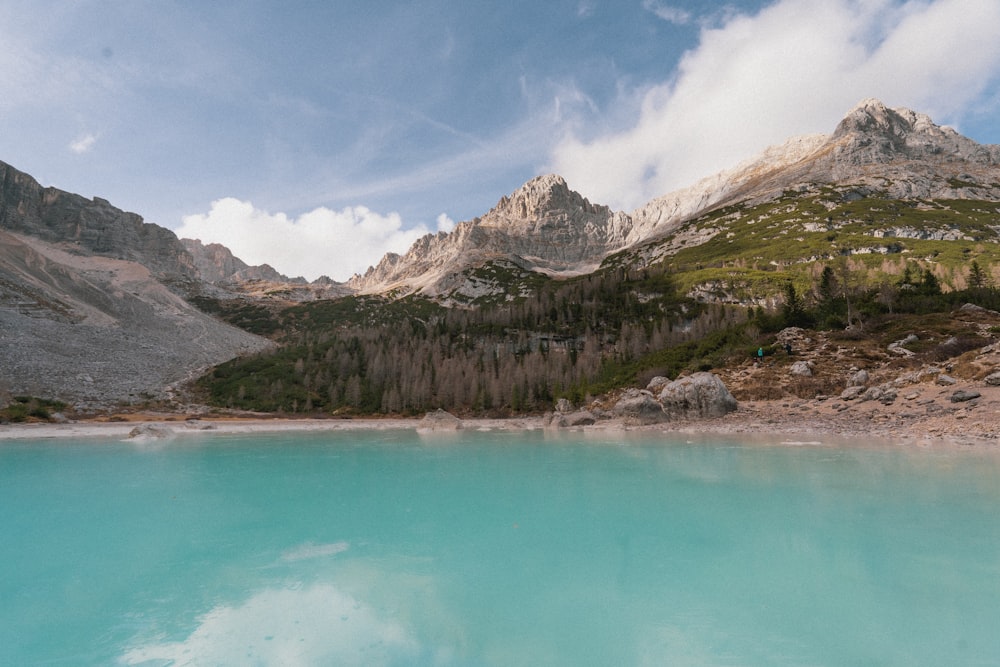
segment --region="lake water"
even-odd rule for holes
[[[890,447],[774,446],[627,436],[501,432],[420,437],[410,431],[184,437],[159,445],[64,441],[0,443],[0,665],[992,665],[1000,665],[1000,454],[969,449],[948,452]]]

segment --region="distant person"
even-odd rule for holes
[[[785,346],[785,350],[788,356],[790,356],[793,354],[793,350],[791,344],[786,342]]]
[[[763,347],[759,347],[757,353],[758,360],[762,360],[764,355],[764,352]]]

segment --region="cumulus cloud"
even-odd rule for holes
[[[337,280],[345,280],[355,273],[363,273],[368,267],[377,263],[386,252],[404,253],[419,237],[431,232],[424,224],[405,229],[401,217],[395,213],[381,215],[362,206],[348,207],[338,211],[320,207],[294,218],[282,213],[272,213],[258,209],[252,203],[234,198],[225,198],[212,202],[209,213],[184,216],[180,227],[175,231],[179,237],[198,239],[205,243],[220,243],[230,249],[234,255],[251,265],[266,264],[289,276],[303,276],[310,280],[326,275]],[[454,224],[443,214],[438,219],[439,228]]]
[[[440,232],[451,232],[455,226],[455,222],[443,212],[437,218],[437,230]]]
[[[930,114],[936,121],[955,123],[959,114],[975,103],[1000,73],[1000,3],[959,0],[831,0],[822,4],[806,0],[778,0],[755,14],[729,13],[715,24],[701,27],[699,45],[685,54],[671,80],[643,92],[637,106],[634,123],[626,129],[586,138],[571,133],[554,148],[548,169],[564,175],[571,186],[595,200],[625,211],[734,164],[797,133],[831,132],[842,115],[863,98],[878,97],[891,106],[906,106]],[[666,18],[680,18],[669,7],[647,0],[644,6]]]
[[[73,153],[82,154],[90,151],[97,142],[97,137],[94,135],[89,133],[80,136],[69,144],[69,148]]]

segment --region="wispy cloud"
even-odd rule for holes
[[[692,20],[692,16],[689,11],[662,3],[657,0],[643,0],[643,8],[663,20],[678,25],[683,25],[687,24]]]
[[[842,114],[862,98],[876,96],[892,106],[908,106],[931,114],[938,122],[955,122],[954,115],[971,106],[1000,75],[1000,3],[972,3],[962,0],[911,2],[833,0],[819,4],[806,0],[780,0],[755,14],[731,14],[714,27],[702,26],[699,45],[683,56],[674,79],[645,91],[636,111],[636,121],[627,129],[585,139],[572,135],[554,149],[549,168],[565,176],[570,185],[594,200],[626,210],[727,167],[793,135],[831,131]]]

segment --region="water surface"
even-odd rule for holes
[[[947,452],[888,447],[773,446],[706,440],[693,443],[630,436],[493,432],[423,437],[409,431],[242,436],[204,435],[151,445],[110,442],[0,442],[0,664],[131,665],[259,664],[264,665],[1000,665],[1000,455],[972,450]]]

